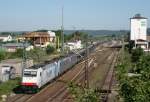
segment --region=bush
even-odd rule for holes
[[[17,57],[18,57],[22,58],[23,56],[23,49],[17,49],[14,55]]]
[[[136,62],[135,63],[139,61],[140,58],[144,53],[142,48],[137,48],[133,50],[132,51],[132,57],[131,55],[132,62]]]
[[[6,53],[6,52],[1,50],[0,53],[0,61],[5,59]]]
[[[117,70],[117,77],[120,84],[119,86],[120,90],[120,95],[124,98],[124,102],[150,102],[150,69],[150,55],[146,54],[144,54],[143,50],[140,48],[136,48],[138,49],[132,50],[131,56],[132,62],[124,57],[124,59],[118,63]],[[131,72],[135,74],[135,76],[128,76],[128,74],[129,70],[127,69],[133,70],[133,72]],[[129,63],[131,63],[131,66],[129,66]],[[125,56],[127,55],[126,53]]]
[[[7,95],[11,93],[15,87],[19,86],[21,79],[20,78],[17,78],[13,80],[9,80],[6,82],[0,84],[0,96],[4,94],[6,94]],[[1,102],[1,99],[0,102]],[[0,97],[1,98],[1,97]]]
[[[52,46],[48,45],[46,49],[46,53],[48,54],[52,54],[55,50],[56,49]]]
[[[99,98],[100,94],[94,89],[89,88],[89,89],[83,87],[78,85],[73,82],[69,82],[68,87],[69,91],[72,95],[74,97],[74,101],[77,102],[99,102]]]
[[[45,54],[46,56],[45,50],[44,50],[41,48],[36,47],[28,52],[27,53],[28,56],[26,56],[32,59],[36,62],[42,62],[44,60]]]

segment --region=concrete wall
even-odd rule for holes
[[[17,77],[21,77],[22,73],[23,63],[22,59],[8,59],[10,60],[6,60],[0,63],[0,77],[1,75],[1,70],[2,66],[11,66],[15,68],[15,76]],[[26,64],[28,68],[29,67],[33,65],[33,60],[27,60]]]

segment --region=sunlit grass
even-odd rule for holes
[[[14,88],[18,86],[20,82],[20,78],[15,78],[17,79],[10,80],[6,82],[0,84],[0,98],[1,96],[2,95],[7,95],[12,92]]]

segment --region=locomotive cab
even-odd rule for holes
[[[37,69],[25,69],[23,73],[22,81],[21,86],[22,84],[22,88],[24,92],[37,92],[37,90],[39,87],[39,81],[38,83],[39,79],[39,74],[38,76],[39,72]]]

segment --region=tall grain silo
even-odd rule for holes
[[[148,44],[146,40],[147,40],[147,18],[146,17],[142,17],[140,14],[136,14],[134,17],[130,18],[130,27],[131,27],[130,31],[131,29],[130,34],[130,41],[134,41],[135,45],[135,47],[137,47],[136,44],[137,45],[143,48],[147,48],[148,46]]]

